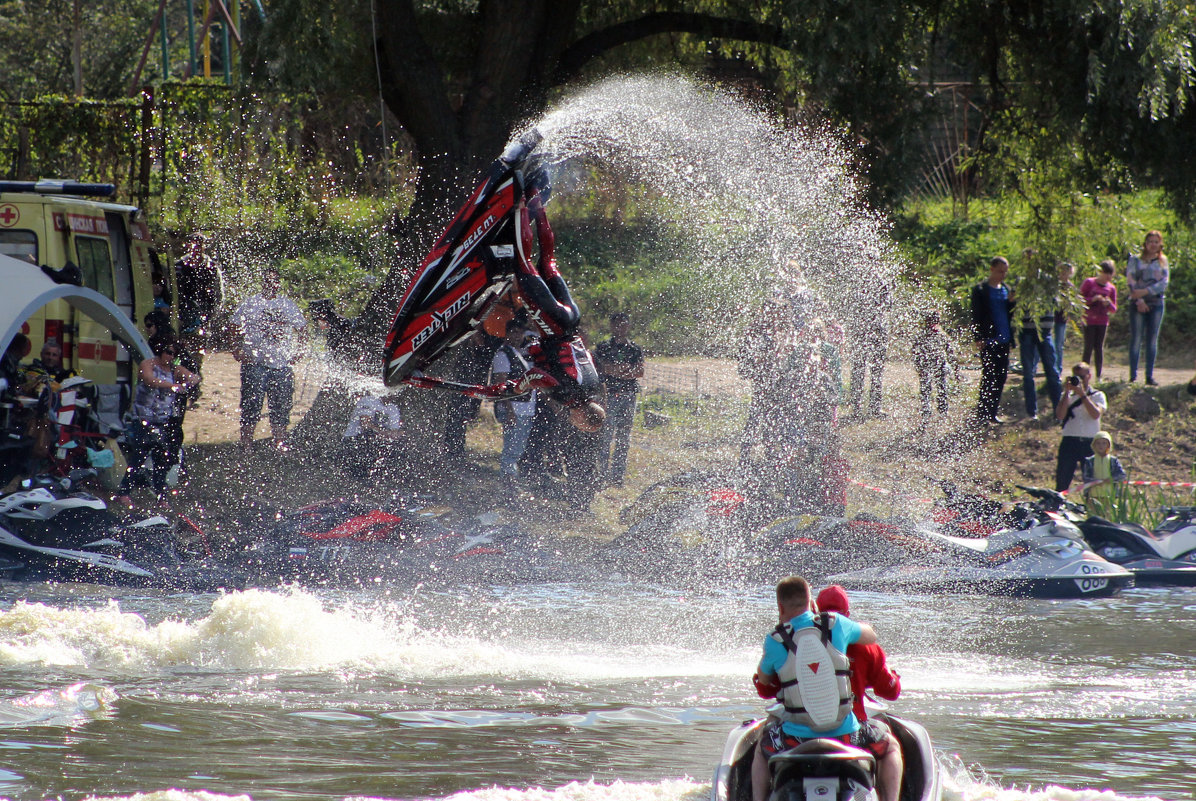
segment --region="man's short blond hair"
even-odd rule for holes
[[[789,576],[778,583],[776,589],[776,596],[779,604],[788,608],[796,607],[807,608],[810,602],[811,592],[809,583],[803,578],[799,576]]]

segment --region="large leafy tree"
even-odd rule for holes
[[[873,167],[895,164],[899,137],[908,130],[917,90],[905,71],[904,41],[918,30],[918,4],[873,0],[847,4],[834,0],[812,0],[799,9],[784,1],[658,2],[571,0],[346,0],[328,3],[309,0],[275,0],[257,61],[259,74],[319,91],[332,82],[378,93],[410,139],[419,169],[413,204],[395,228],[416,255],[443,224],[446,213],[483,166],[499,152],[516,125],[543,110],[559,86],[600,72],[637,66],[704,69],[731,64],[747,66],[778,102],[810,104],[846,125],[868,149]],[[403,272],[395,270],[367,309],[366,318],[376,324],[389,314]],[[334,56],[315,65],[299,59],[317,50]],[[825,57],[797,60],[793,54],[809,50]]]
[[[409,137],[419,169],[414,202],[396,227],[417,254],[482,164],[496,155],[515,125],[541,111],[560,85],[589,75],[628,67],[748,65],[777,101],[829,118],[855,139],[878,196],[901,189],[922,141],[922,117],[942,81],[965,83],[976,112],[967,168],[990,185],[1016,189],[1027,159],[1065,159],[1076,184],[1115,186],[1133,177],[1165,186],[1179,209],[1192,210],[1196,160],[1185,158],[1196,136],[1192,108],[1196,22],[1190,0],[999,0],[670,0],[274,0],[258,63],[261,74],[321,91],[333,84],[379,95]],[[397,271],[371,306],[372,318],[386,315],[396,287]]]

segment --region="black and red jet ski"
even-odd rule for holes
[[[421,264],[402,297],[384,346],[384,381],[389,387],[403,383],[422,387],[446,389],[488,399],[515,397],[545,388],[566,404],[587,399],[599,382],[592,358],[576,334],[581,315],[555,262],[553,233],[544,208],[551,190],[545,159],[533,153],[543,138],[535,128],[519,137],[488,169],[482,181],[454,217]],[[449,349],[467,339],[503,299],[513,293],[527,310],[528,324],[541,334],[540,350],[533,350],[533,368],[518,385],[484,387],[461,384],[423,374]]]
[[[552,568],[552,577],[559,577],[560,555],[541,547],[537,541],[516,527],[478,519],[459,528],[443,524],[440,513],[412,503],[379,504],[343,499],[333,499],[277,514],[274,520],[249,533],[246,544],[231,557],[232,567],[247,574],[249,585],[262,586],[295,583],[310,586],[362,586],[384,581],[389,583],[451,581],[515,581],[544,578],[541,568]]]

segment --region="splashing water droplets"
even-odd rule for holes
[[[737,333],[726,325],[727,312],[743,313],[769,291],[791,291],[801,272],[809,275],[838,318],[875,313],[875,304],[859,303],[864,284],[891,283],[901,268],[886,239],[880,218],[858,207],[859,185],[849,171],[850,154],[828,132],[801,125],[783,126],[731,93],[677,77],[610,78],[576,94],[536,124],[546,138],[542,147],[557,162],[596,160],[607,168],[649,188],[672,224],[685,233],[685,252],[675,255],[686,267],[705,307],[692,310],[715,338]]]

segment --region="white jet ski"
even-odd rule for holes
[[[769,801],[875,801],[875,758],[867,751],[830,739],[815,739],[775,755],[769,760],[773,778]],[[923,726],[884,712],[877,712],[872,716],[887,723],[901,745],[904,764],[900,801],[941,801],[943,791],[940,773],[929,734]],[[744,722],[729,734],[721,761],[714,773],[709,801],[751,801],[751,767],[759,738],[766,719]]]
[[[1077,527],[1060,515],[1025,504],[1014,510],[1018,522],[985,538],[965,538],[943,534],[927,526],[916,527],[911,533],[925,541],[927,551],[900,564],[831,575],[826,581],[849,588],[883,592],[913,592],[1004,595],[1043,598],[1103,597],[1133,586],[1133,573],[1120,565],[1110,562],[1089,549]]]

